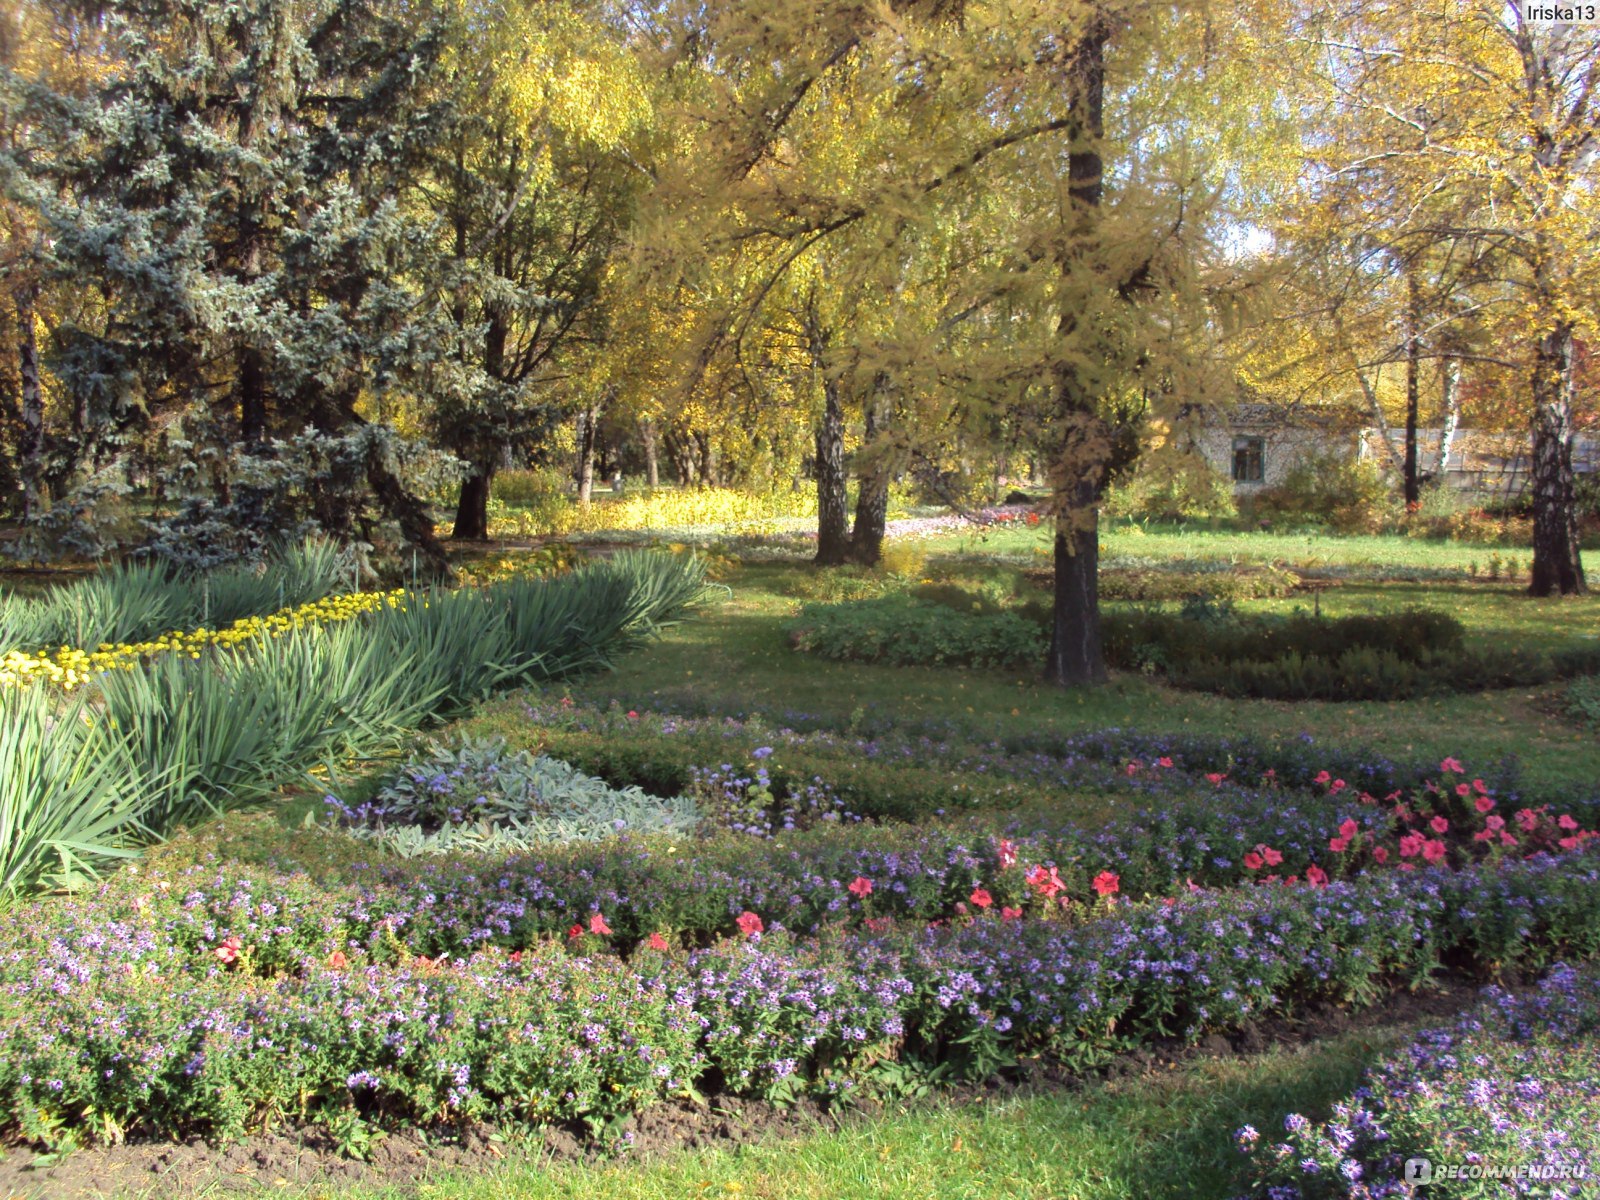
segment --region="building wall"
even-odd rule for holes
[[[1309,459],[1333,456],[1353,460],[1356,452],[1356,435],[1308,428],[1290,428],[1240,425],[1226,428],[1210,427],[1197,431],[1194,436],[1195,448],[1214,469],[1231,479],[1233,464],[1233,445],[1235,436],[1252,436],[1263,438],[1263,479],[1259,482],[1234,481],[1236,494],[1245,495],[1281,484],[1295,466]]]

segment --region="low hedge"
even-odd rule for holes
[[[1103,612],[1101,624],[1106,660],[1117,669],[1159,674],[1175,686],[1236,697],[1337,701],[1402,700],[1424,695],[1534,685],[1600,670],[1600,647],[1550,653],[1491,647],[1466,647],[1464,626],[1450,614],[1424,609],[1334,618],[1305,615],[1237,615],[1228,605],[1197,596],[1180,611],[1152,608]],[[899,597],[808,607],[787,627],[794,648],[832,659],[907,665],[948,665],[1013,668],[1037,664],[1043,653],[1052,612],[1043,600],[1005,609],[980,596],[964,602],[960,590],[946,586],[919,597]]]
[[[786,629],[793,648],[826,658],[896,665],[1006,667],[1039,662],[1044,652],[1044,640],[1037,625],[1010,611],[985,611],[981,600],[973,598],[977,611],[961,612],[947,603],[894,595],[876,599],[835,604],[807,604]]]

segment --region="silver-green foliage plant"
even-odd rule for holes
[[[401,857],[453,853],[510,853],[544,844],[605,838],[619,834],[688,833],[700,819],[694,799],[683,796],[664,798],[649,795],[637,786],[616,789],[558,759],[510,751],[499,740],[487,743],[466,743],[453,750],[433,743],[426,754],[413,758],[367,802],[351,807],[329,796],[330,812],[352,836],[378,840]]]

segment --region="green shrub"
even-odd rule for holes
[[[1374,462],[1349,460],[1337,455],[1311,456],[1297,463],[1286,475],[1282,483],[1258,492],[1251,502],[1251,516],[1275,525],[1325,527],[1342,534],[1371,533],[1381,531],[1393,509],[1393,496]]]
[[[1428,610],[1331,618],[1300,615],[1239,617],[1225,607],[1191,605],[1179,613],[1152,609],[1107,614],[1102,621],[1107,660],[1121,669],[1161,672],[1176,686],[1233,696],[1291,700],[1399,700],[1423,695],[1531,685],[1600,669],[1600,649],[1547,654],[1507,648],[1466,648],[1462,624],[1449,614]]]
[[[1600,728],[1600,677],[1589,675],[1575,680],[1568,686],[1564,699],[1564,709],[1570,717],[1593,728]]]
[[[1105,506],[1106,515],[1131,517],[1143,521],[1227,520],[1238,515],[1232,480],[1214,468],[1199,453],[1178,451],[1156,452],[1141,458],[1133,474],[1111,488]]]
[[[826,658],[901,665],[1011,666],[1040,660],[1044,644],[1035,624],[1014,612],[958,611],[943,603],[931,603],[904,596],[891,596],[876,600],[830,605],[808,605],[786,628],[794,648]]]

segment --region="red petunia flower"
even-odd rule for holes
[[[1110,896],[1117,893],[1120,885],[1119,876],[1112,871],[1104,870],[1092,880],[1092,888],[1101,896]]]
[[[992,906],[993,900],[991,894],[985,889],[979,887],[974,889],[969,897],[969,902],[981,910],[985,910]]]
[[[657,951],[666,951],[670,948],[667,941],[660,932],[652,932],[647,940],[647,946],[651,949]]]
[[[869,879],[858,875],[847,887],[848,891],[859,898],[864,898],[873,891],[873,882]]]
[[[588,924],[589,931],[597,935],[610,935],[612,930],[605,921],[601,913],[596,912],[591,915]]]
[[[212,953],[225,965],[230,964],[236,961],[242,949],[242,944],[236,936],[230,936],[213,949]]]
[[[581,924],[575,923],[567,930],[567,935],[569,939],[574,939],[581,938],[585,931]]]
[[[1262,868],[1264,861],[1262,856],[1253,851],[1245,853],[1243,860],[1243,864],[1248,870],[1255,871]]]
[[[739,915],[736,919],[736,924],[741,933],[748,937],[764,932],[764,923],[759,916],[747,910]]]
[[[1307,882],[1314,887],[1326,886],[1329,878],[1324,870],[1314,864],[1308,867],[1305,874]]]
[[[1023,913],[1021,907],[1014,907],[1007,906],[1002,907],[1001,914],[1003,920],[1008,921],[1021,919]]]
[[[329,967],[335,970],[344,970],[348,964],[347,956],[340,950],[336,950],[329,955],[328,962]]]

